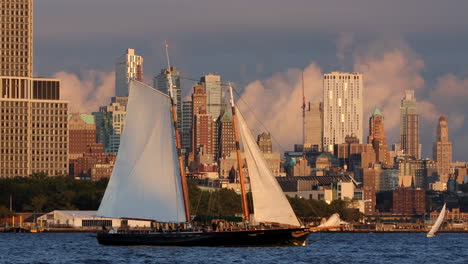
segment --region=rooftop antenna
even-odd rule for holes
[[[169,45],[168,45],[166,40],[164,41],[165,45],[165,48],[167,64],[168,68],[167,69],[167,75],[168,83],[169,95],[172,101],[174,102],[173,85],[172,77],[171,72],[171,68],[169,56],[169,52],[168,51]]]
[[[166,55],[167,66],[170,71],[171,66],[170,61],[168,49],[169,49],[169,45],[168,45],[166,40],[164,41],[165,45],[165,49]]]

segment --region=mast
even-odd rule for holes
[[[171,110],[173,121],[174,131],[175,129],[176,145],[177,149],[179,166],[183,195],[186,218],[186,222],[191,222],[188,194],[187,182],[185,175],[184,164],[184,160],[182,156],[181,149],[181,143],[179,131],[177,124],[177,111],[176,104],[174,98],[172,77],[171,72],[171,68],[169,59],[168,46],[167,42],[165,41],[166,56],[168,67],[168,76],[167,74],[169,89],[169,94],[171,102]]]
[[[245,220],[249,220],[249,214],[248,205],[247,201],[245,188],[244,177],[241,159],[240,148],[239,138],[237,125],[236,112],[234,104],[234,100],[231,83],[229,83],[230,98],[230,102],[232,109],[233,120],[233,124],[236,146],[237,163],[238,165],[241,190],[242,205],[244,217]]]

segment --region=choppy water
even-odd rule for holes
[[[344,233],[323,233],[311,234],[307,247],[267,248],[210,248],[196,247],[192,248],[172,247],[118,247],[102,246],[97,243],[96,239],[89,234],[78,233],[74,234],[0,234],[0,263],[138,263],[259,263],[263,264],[276,263],[421,263],[468,263],[468,234],[442,234],[437,237],[429,239],[423,234],[414,233],[408,234],[400,234],[362,233],[358,234]]]

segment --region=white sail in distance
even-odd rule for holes
[[[240,111],[236,105],[236,115],[237,119],[248,168],[254,211],[254,219],[258,222],[273,222],[295,226],[301,226],[290,204],[276,179],[273,175],[263,155],[253,137]]]
[[[326,222],[320,225],[319,226],[319,227],[323,227],[338,226],[346,222],[344,222],[340,219],[340,215],[338,213],[334,213],[330,218],[328,218]]]
[[[97,216],[121,218],[149,219],[164,222],[182,222],[186,221],[177,152],[175,142],[175,134],[170,110],[171,106],[170,97],[142,83],[131,80],[130,85],[126,120],[114,169],[98,211]]]
[[[446,210],[446,203],[445,203],[441,210],[441,211],[435,223],[432,227],[430,231],[428,232],[427,237],[434,237],[436,233],[440,227],[443,222],[444,218],[445,218]]]

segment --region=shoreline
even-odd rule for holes
[[[50,228],[38,229],[22,228],[17,227],[13,228],[0,228],[0,233],[96,233],[102,230],[101,228],[93,228],[89,229],[77,228]],[[427,233],[428,230],[415,229],[389,230],[361,229],[359,230],[324,230],[312,232],[313,233]],[[437,233],[468,233],[468,230],[457,229],[455,230],[441,230]]]

